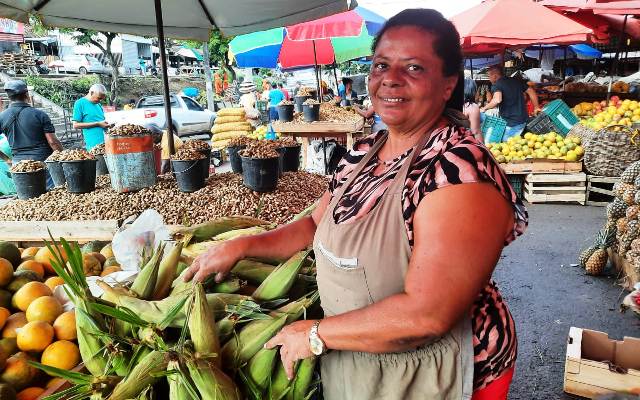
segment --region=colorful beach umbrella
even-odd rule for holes
[[[252,67],[275,68],[279,65],[283,68],[291,68],[307,66],[333,64],[371,55],[371,47],[374,37],[384,24],[385,18],[361,7],[357,7],[353,10],[337,14],[333,16],[286,27],[278,28],[237,36],[230,43],[230,52],[239,67]]]

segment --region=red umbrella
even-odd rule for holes
[[[488,0],[462,13],[455,16],[451,19],[460,33],[463,50],[466,54],[481,54],[498,52],[511,47],[520,47],[538,44],[572,44],[590,41],[593,34],[593,30],[539,4],[528,0]]]
[[[640,15],[640,1],[636,0],[628,0],[626,1],[611,1],[607,2],[597,1],[592,1],[590,7],[593,10],[594,14],[605,14],[628,15]]]

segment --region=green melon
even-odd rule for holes
[[[3,258],[9,261],[16,268],[21,262],[21,254],[17,246],[9,242],[0,241],[0,258]]]

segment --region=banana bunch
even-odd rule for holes
[[[32,364],[51,375],[67,379],[74,384],[65,394],[74,398],[121,400],[130,399],[152,399],[162,387],[169,387],[169,400],[196,399],[238,400],[243,399],[306,399],[314,389],[315,359],[302,360],[297,367],[295,379],[288,381],[277,349],[265,349],[264,345],[285,326],[311,314],[319,299],[315,281],[315,264],[310,250],[301,251],[284,261],[247,259],[237,262],[226,282],[216,282],[210,279],[202,283],[184,282],[182,278],[192,259],[218,243],[247,235],[259,235],[274,227],[259,219],[244,217],[226,217],[180,230],[177,234],[179,241],[159,247],[143,258],[142,268],[132,284],[126,287],[97,282],[103,293],[100,298],[93,297],[88,289],[82,267],[82,258],[78,246],[60,239],[69,259],[69,267],[65,268],[61,253],[57,271],[70,288],[69,292],[76,306],[79,345],[88,374],[66,371],[36,363]]]

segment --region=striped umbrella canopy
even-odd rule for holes
[[[230,42],[230,52],[239,67],[245,68],[249,67],[276,68],[279,63],[282,68],[291,68],[307,66],[333,64],[371,55],[371,47],[374,37],[384,24],[384,18],[362,7],[357,7],[353,10],[332,16],[291,26],[278,28],[237,36]]]

